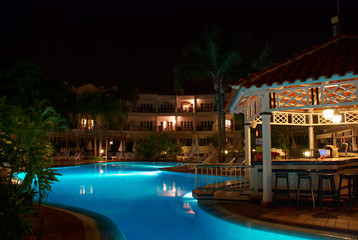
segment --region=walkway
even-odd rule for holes
[[[287,200],[276,203],[274,207],[262,207],[258,201],[246,202],[224,202],[220,204],[222,206],[230,211],[247,217],[272,223],[304,228],[314,230],[326,231],[329,233],[336,233],[341,236],[346,234],[356,236],[352,239],[358,239],[358,203],[353,208],[351,212],[347,206],[342,206],[339,210],[334,207],[329,207],[329,202],[321,211],[319,207],[313,208],[309,203],[301,204],[299,208],[294,207],[288,207]],[[353,236],[345,236],[349,238]]]

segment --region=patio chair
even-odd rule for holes
[[[122,158],[123,156],[122,152],[117,152],[116,155],[111,157],[112,160],[118,160]]]
[[[129,152],[129,154],[128,152],[124,158],[126,160],[133,160],[135,155],[135,153]]]
[[[184,153],[183,154],[183,155],[178,156],[178,160],[183,160],[187,158],[189,153],[191,152],[186,152]]]
[[[225,164],[233,164],[236,160],[236,158],[234,157],[229,157],[222,163]]]
[[[213,153],[207,157],[204,161],[200,163],[196,163],[190,164],[187,165],[189,170],[191,170],[195,169],[196,166],[201,165],[205,165],[210,163],[216,161],[217,153]]]
[[[82,160],[82,156],[83,157],[81,152],[76,152],[72,157],[71,155],[71,160],[74,160],[79,161],[77,160]]]
[[[69,151],[65,151],[65,153],[64,151],[62,155],[58,157],[58,160],[68,160],[70,157],[70,152]]]

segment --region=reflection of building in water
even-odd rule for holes
[[[91,185],[86,187],[85,185],[81,185],[80,188],[80,195],[92,195],[93,193],[93,186]]]
[[[157,196],[166,197],[172,197],[176,199],[174,204],[176,207],[178,216],[179,215],[188,216],[188,214],[192,215],[196,215],[192,208],[191,203],[193,201],[198,201],[195,199],[186,197],[186,194],[191,193],[192,188],[193,187],[189,185],[187,186],[176,186],[176,183],[174,182],[170,184],[163,182],[163,185],[157,187]]]
[[[168,184],[164,182],[163,183],[162,187],[158,186],[157,189],[157,194],[158,196],[175,197],[180,197],[187,193],[189,191],[191,191],[191,187],[189,186],[182,186],[176,187],[175,181],[174,183]]]

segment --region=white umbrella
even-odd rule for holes
[[[196,154],[199,154],[199,149],[198,136],[196,135],[195,141],[194,148],[193,152]]]
[[[77,143],[75,150],[75,152],[77,152],[81,151],[81,149],[79,145],[79,143]]]
[[[135,141],[134,141],[132,149],[132,152],[135,152]]]
[[[122,141],[121,141],[118,151],[120,152],[124,152],[125,151],[125,147]]]
[[[93,150],[92,143],[90,139],[86,147],[86,149],[90,151]]]

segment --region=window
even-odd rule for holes
[[[85,129],[92,130],[94,127],[94,121],[95,120],[91,119],[82,118],[80,122],[80,127],[81,129]]]
[[[184,131],[188,131],[189,129],[189,131],[193,130],[193,122],[191,121],[184,121],[180,122],[181,129]]]
[[[141,129],[152,130],[153,126],[153,123],[150,121],[141,121],[140,123],[140,127]]]

